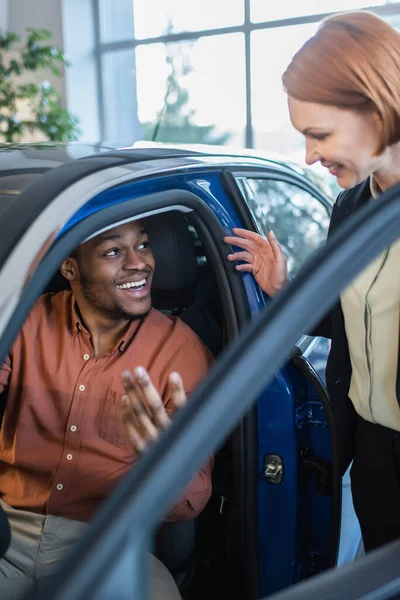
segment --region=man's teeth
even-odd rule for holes
[[[120,285],[115,286],[120,289],[126,289],[143,287],[146,283],[146,279],[143,279],[143,280],[136,282],[130,282]]]

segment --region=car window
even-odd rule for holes
[[[307,258],[321,246],[326,240],[330,217],[326,206],[308,191],[292,183],[270,179],[239,177],[236,180],[244,196],[256,222],[260,233],[266,236],[268,231],[272,229],[283,248],[288,259],[288,269],[291,277],[295,276]]]

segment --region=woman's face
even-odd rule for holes
[[[379,145],[379,139],[381,127],[381,121],[377,113],[362,114],[350,109],[345,109],[334,106],[301,101],[289,96],[288,101],[290,117],[293,126],[305,136],[306,144],[306,164],[311,165],[318,161],[335,176],[339,185],[343,188],[350,188],[366,179],[370,174],[378,170],[382,162],[382,156],[373,156]]]

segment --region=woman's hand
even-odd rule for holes
[[[137,367],[133,372],[125,371],[121,375],[125,393],[122,399],[122,417],[129,438],[132,444],[133,450],[140,455],[148,446],[158,438],[162,430],[166,429],[171,422],[170,415],[186,403],[186,396],[181,378],[178,373],[171,373],[168,380],[168,395],[170,399],[168,403],[168,411],[164,406],[161,397],[153,384],[146,370],[142,367]]]
[[[236,265],[235,269],[238,271],[248,272],[253,274],[258,284],[266,294],[272,297],[284,286],[288,279],[287,270],[287,261],[284,253],[273,232],[271,230],[268,235],[268,240],[256,233],[245,229],[235,228],[232,231],[236,236],[228,236],[224,237],[224,241],[228,244],[238,246],[244,250],[228,255],[228,260],[233,261],[244,261],[244,264]]]

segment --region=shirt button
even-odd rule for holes
[[[57,484],[57,490],[61,491],[63,489],[63,485],[61,484]]]
[[[70,429],[71,429],[72,432],[75,432],[77,430],[77,426],[73,425],[72,425]]]
[[[84,385],[80,385],[79,388],[80,391],[84,391],[85,390],[85,386]]]
[[[85,354],[84,353],[83,358],[85,361],[89,360],[90,357],[89,354]]]
[[[72,454],[67,454],[66,458],[68,459],[66,460],[72,460],[73,456]]]

